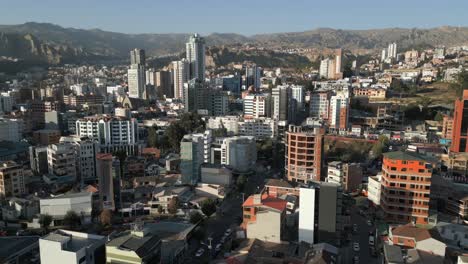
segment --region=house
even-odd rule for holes
[[[48,214],[52,217],[54,221],[54,225],[63,220],[65,216],[68,211],[73,211],[78,214],[81,218],[81,223],[88,223],[91,221],[92,203],[92,193],[84,192],[78,193],[71,193],[44,199],[40,199],[40,214]]]
[[[243,203],[243,222],[241,226],[246,230],[247,238],[251,239],[255,239],[255,238],[271,242],[280,243],[284,235],[284,230],[286,211],[287,202],[279,198],[265,194],[253,194]]]
[[[442,222],[438,222],[435,228],[437,229],[440,235],[444,240],[445,242],[453,247],[457,247],[468,251],[468,226],[466,225],[452,223]]]
[[[106,245],[106,262],[109,263],[159,263],[161,258],[161,239],[156,235],[150,233],[148,229],[136,229],[135,230],[122,232],[116,237],[111,239]]]
[[[445,256],[447,246],[446,245],[436,229],[429,229],[419,228],[410,224],[405,225],[389,227],[389,244],[394,245],[421,250],[438,256]]]
[[[265,184],[265,192],[269,195],[277,197],[282,195],[289,194],[297,196],[299,196],[299,190],[298,188],[294,188],[289,182],[283,180],[277,179],[269,179]]]

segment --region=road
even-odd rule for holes
[[[237,191],[234,191],[226,197],[218,208],[218,212],[213,216],[206,220],[204,225],[206,229],[205,238],[201,242],[191,239],[188,257],[187,260],[191,261],[186,263],[207,263],[212,259],[222,255],[224,251],[230,252],[231,242],[234,234],[230,235],[223,244],[223,250],[220,252],[215,252],[215,246],[219,243],[225,232],[229,228],[233,230],[239,225],[242,218],[242,207],[243,199],[247,199],[248,196],[262,189],[264,184],[264,179],[265,169],[261,166],[257,168],[257,172],[249,176],[243,194]],[[195,257],[196,252],[199,248],[203,248],[205,251],[201,257]],[[212,249],[210,250],[207,245],[209,244],[209,238],[211,238]]]
[[[354,263],[353,261],[354,256],[359,255],[359,263],[378,263],[378,258],[371,256],[370,252],[369,239],[369,231],[373,230],[375,234],[375,227],[367,225],[367,217],[359,215],[359,207],[353,206],[350,211],[351,219],[351,224],[356,224],[358,228],[358,232],[353,232],[351,241],[344,250],[343,260],[344,258],[345,262],[343,263]],[[353,249],[353,243],[358,241],[360,248],[359,252],[355,252]]]

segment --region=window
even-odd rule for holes
[[[406,186],[406,184],[400,184],[400,188],[401,187],[405,188]]]
[[[405,180],[407,179],[407,176],[400,176],[400,179]]]

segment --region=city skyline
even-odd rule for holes
[[[399,0],[386,3],[376,3],[366,0],[352,6],[340,9],[340,3],[345,4],[345,1],[329,3],[309,3],[305,1],[298,2],[294,5],[285,6],[282,2],[276,0],[267,2],[261,1],[252,3],[242,0],[236,5],[230,6],[211,0],[196,4],[186,1],[179,1],[172,3],[153,1],[144,1],[137,5],[132,5],[128,2],[120,1],[114,1],[112,7],[105,3],[84,1],[83,5],[71,8],[68,4],[53,0],[47,4],[30,1],[21,1],[7,4],[9,8],[0,11],[1,19],[0,24],[21,24],[27,22],[51,23],[65,27],[85,29],[99,29],[108,31],[137,34],[142,33],[184,33],[197,32],[204,35],[215,33],[235,33],[247,35],[288,32],[298,32],[321,28],[327,28],[355,30],[391,28],[431,28],[443,26],[468,26],[468,20],[462,11],[468,9],[468,3],[460,1],[450,1],[455,5],[442,5],[436,1],[426,1],[424,5],[414,2],[406,2]],[[133,10],[122,14],[121,10]],[[24,9],[26,2],[30,8]],[[398,19],[394,18],[398,13]]]

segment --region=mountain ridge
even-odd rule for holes
[[[13,25],[0,25],[0,56],[11,56],[26,60],[36,60],[53,64],[94,60],[127,60],[129,50],[136,48],[144,48],[149,56],[157,56],[181,53],[190,34],[180,33],[145,33],[131,34],[107,31],[99,29],[91,29],[67,28],[49,23],[28,22],[23,24]],[[350,50],[361,49],[373,50],[382,48],[392,42],[397,42],[401,51],[413,47],[422,47],[443,45],[448,46],[464,44],[468,43],[468,27],[460,27],[442,26],[428,29],[413,28],[359,29],[351,30],[327,28],[319,28],[305,31],[262,34],[247,36],[235,33],[212,33],[205,37],[208,46],[217,46],[249,43],[264,47],[268,49],[289,48],[313,48],[317,49],[330,48],[342,48]]]

